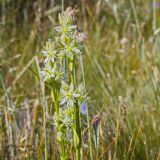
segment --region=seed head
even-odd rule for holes
[[[76,12],[76,10],[71,8],[72,7],[68,7],[64,13],[66,17],[67,16],[69,18],[74,19]]]
[[[99,125],[100,123],[100,119],[98,115],[94,115],[93,118],[93,128],[96,129]]]

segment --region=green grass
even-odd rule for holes
[[[113,2],[100,0],[96,1],[78,1],[77,3],[73,1],[68,2],[64,1],[65,8],[70,5],[76,5],[79,10],[77,21],[78,25],[86,32],[88,37],[84,46],[84,66],[87,89],[91,98],[89,109],[90,124],[92,121],[93,115],[99,114],[101,118],[101,122],[99,152],[97,159],[124,159],[128,160],[133,159],[148,160],[152,159],[156,160],[160,159],[160,123],[159,119],[160,115],[160,58],[159,53],[160,47],[160,42],[159,33],[155,34],[160,24],[160,10],[158,1],[155,9],[152,4],[157,1],[144,0],[140,1],[136,0],[127,1],[123,0]],[[53,27],[57,25],[57,14],[61,9],[61,2],[48,6],[44,4],[39,0],[37,4],[42,13],[38,13],[37,9],[33,9],[33,4],[29,1],[23,4],[20,0],[14,4],[10,1],[0,1],[0,6],[3,10],[0,14],[0,71],[0,155],[0,159],[9,156],[13,156],[19,159],[42,159],[44,156],[44,146],[47,145],[48,155],[48,159],[57,159],[59,154],[52,125],[48,117],[45,129],[42,117],[44,111],[42,107],[46,100],[43,96],[40,82],[37,76],[37,67],[34,55],[38,56],[40,62],[43,60],[40,55],[40,51],[44,42],[50,37],[53,37]],[[120,95],[127,99],[126,107],[127,113],[125,126],[118,137],[118,129],[121,125],[123,114],[118,112],[120,105],[118,99]],[[89,155],[89,147],[86,128],[87,119],[84,117],[82,121],[84,131],[83,138],[83,159],[88,159]],[[96,159],[96,151],[93,140],[93,128],[91,123],[90,128],[91,128],[93,159]],[[51,100],[47,91],[46,96],[48,99],[47,107],[51,105]],[[47,138],[44,142],[44,130],[46,130]],[[21,6],[23,9],[23,14],[19,14]],[[73,151],[71,147],[71,159],[73,159]],[[47,113],[52,112],[49,107]],[[20,121],[20,114],[24,114]],[[79,70],[79,79],[82,77]],[[117,144],[114,142],[117,136]]]

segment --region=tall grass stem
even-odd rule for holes
[[[87,117],[87,124],[88,130],[89,144],[90,159],[91,160],[93,160],[92,149],[92,144],[91,135],[90,126],[89,117],[88,108],[88,104],[86,109],[87,111],[86,115]],[[83,83],[85,89],[86,91],[86,86],[85,77],[84,68],[83,59],[83,55],[80,56],[80,61],[82,73]]]
[[[61,0],[62,8],[62,12],[64,12],[64,0]]]
[[[138,34],[138,41],[140,44],[141,39],[141,35],[140,26],[137,13],[135,5],[134,0],[130,0],[131,5],[133,12],[136,24],[136,26]]]
[[[40,68],[39,64],[38,57],[35,57],[35,61],[37,66],[38,73],[40,81],[40,84],[42,92],[42,100],[41,104],[42,102],[43,114],[43,130],[45,145],[44,151],[45,153],[45,160],[48,160],[48,153],[47,150],[48,152],[47,145],[47,137],[46,122],[46,106],[47,108],[46,104],[45,93],[45,89],[44,82],[41,80],[40,75]]]

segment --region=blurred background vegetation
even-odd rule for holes
[[[87,32],[87,39],[84,45],[84,64],[87,88],[91,99],[89,108],[90,120],[92,120],[92,116],[99,113],[101,118],[100,144],[99,159],[106,159],[116,157],[119,159],[160,160],[160,60],[160,27],[160,2],[155,0],[71,0],[64,0],[65,8],[69,6],[76,7],[78,10],[76,22],[82,31]],[[41,116],[42,112],[41,97],[41,91],[37,74],[36,64],[34,60],[35,56],[39,57],[42,62],[40,55],[43,44],[50,38],[54,38],[54,32],[53,28],[57,25],[57,16],[61,9],[61,2],[57,0],[0,0],[0,100],[0,159],[9,158],[10,148],[14,148],[16,159],[35,158],[42,159],[43,155],[43,149],[44,144],[42,131],[43,129]],[[127,99],[126,108],[127,113],[126,120],[126,126],[123,131],[119,136],[117,145],[112,143],[115,137],[117,121],[124,117],[118,114],[120,103],[118,99],[119,95]],[[88,151],[84,149],[84,159],[88,159]],[[57,157],[55,151],[51,157]],[[8,140],[6,135],[10,135]],[[84,148],[89,146],[84,144]]]

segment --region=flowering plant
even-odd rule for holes
[[[81,139],[80,111],[81,104],[85,101],[87,101],[87,94],[84,85],[80,84],[77,88],[76,75],[76,71],[75,64],[79,56],[82,55],[82,43],[86,38],[85,34],[77,32],[77,26],[72,24],[75,16],[75,9],[69,8],[64,12],[59,15],[59,26],[55,27],[56,34],[55,41],[48,40],[45,45],[42,52],[45,58],[44,62],[44,66],[41,71],[41,76],[43,80],[51,86],[51,96],[55,107],[55,111],[53,117],[54,122],[53,122],[57,129],[57,139],[60,144],[61,159],[67,159],[67,154],[65,150],[65,146],[72,142],[72,138],[74,141],[76,153],[76,159],[78,160],[80,159]],[[66,74],[70,75],[66,79]],[[73,139],[71,136],[73,132]]]

